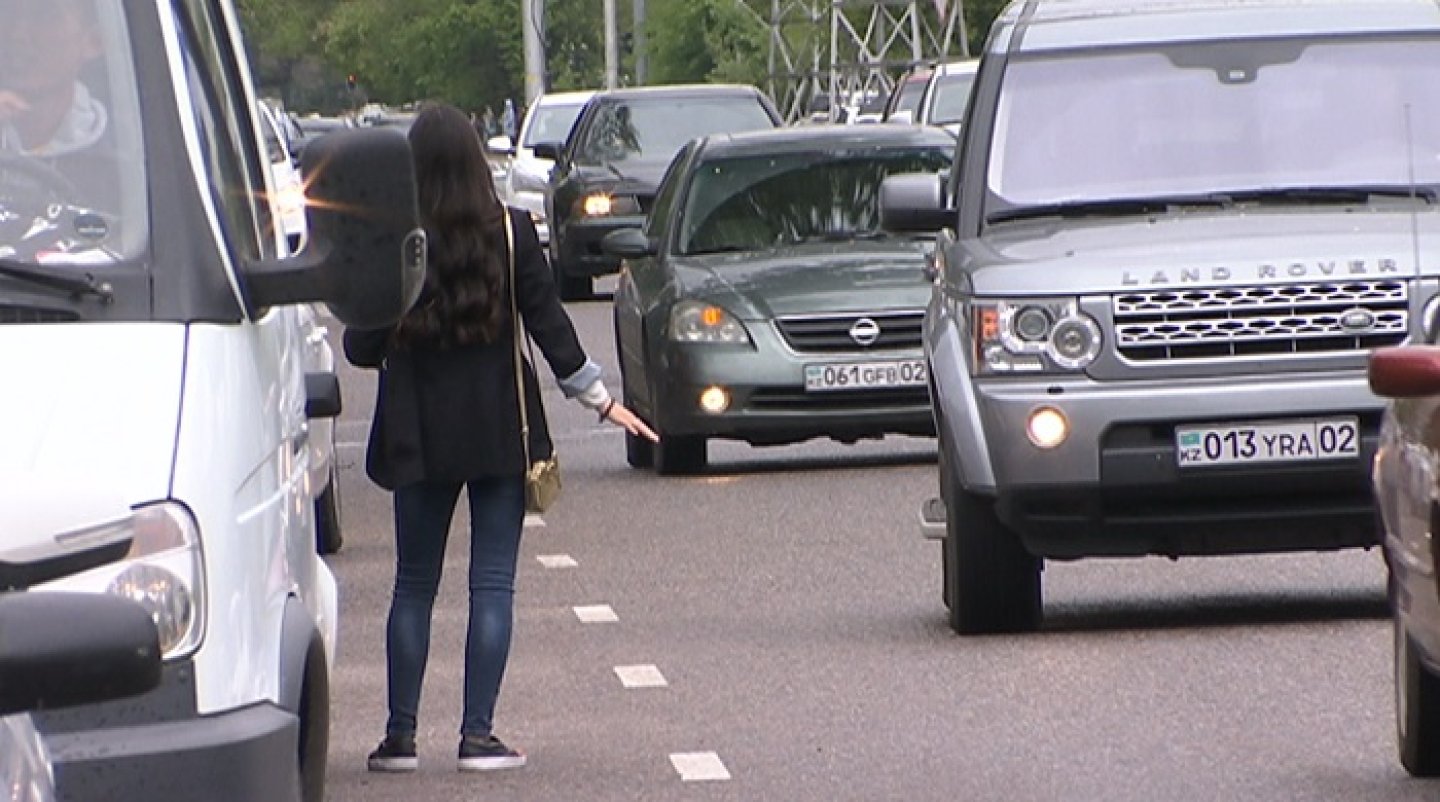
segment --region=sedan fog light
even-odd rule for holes
[[[721,414],[728,410],[731,402],[730,394],[723,387],[709,387],[700,394],[700,406],[705,412],[715,415]]]
[[[1043,407],[1032,412],[1027,424],[1027,434],[1030,440],[1036,447],[1046,450],[1057,448],[1067,440],[1070,432],[1068,420],[1058,409]]]

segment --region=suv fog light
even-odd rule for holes
[[[709,387],[700,394],[700,406],[705,412],[716,415],[721,414],[728,410],[731,402],[730,395],[723,387]]]
[[[1067,440],[1070,432],[1068,421],[1061,411],[1048,407],[1043,407],[1031,413],[1027,426],[1027,434],[1030,440],[1036,447],[1047,450],[1057,448]]]

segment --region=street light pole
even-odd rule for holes
[[[646,0],[633,0],[633,24],[634,84],[641,87],[647,83],[648,75],[648,42],[646,26],[647,8]]]
[[[546,89],[545,51],[543,40],[544,16],[544,0],[521,0],[524,66],[525,70],[525,104],[527,109]]]
[[[616,0],[604,0],[604,46],[605,68],[605,88],[614,89],[618,87],[619,65],[617,18]]]

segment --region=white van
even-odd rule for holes
[[[508,205],[527,210],[536,224],[542,246],[549,243],[549,227],[545,212],[550,173],[554,165],[554,160],[537,156],[533,149],[538,144],[563,145],[586,102],[595,94],[592,90],[578,91],[546,93],[537,98],[526,113],[514,141],[505,136],[492,137],[486,144],[491,153],[509,157],[508,168],[498,189],[501,197]]]
[[[0,401],[0,477],[19,475],[66,492],[63,503],[45,494],[6,499],[0,522],[45,520],[55,506],[122,505],[130,546],[122,559],[48,584],[41,589],[113,594],[139,601],[157,625],[164,662],[160,687],[138,698],[34,715],[54,761],[60,799],[322,800],[329,724],[329,678],[336,647],[336,582],[316,552],[315,486],[309,475],[311,418],[339,411],[339,382],[308,371],[302,305],[321,301],[345,325],[386,326],[414,301],[424,274],[424,236],[417,223],[413,170],[405,136],[393,130],[341,131],[306,148],[308,244],[298,256],[284,256],[269,199],[275,193],[236,15],[230,0],[0,0],[0,21],[44,34],[84,26],[87,56],[74,81],[23,82],[27,68],[66,60],[38,58],[22,40],[0,51],[0,90],[22,95],[40,85],[67,93],[71,116],[48,143],[35,141],[35,127],[0,121],[0,350],[6,370]],[[83,541],[94,533],[56,523],[56,542]]]

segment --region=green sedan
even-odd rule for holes
[[[863,125],[804,127],[700,138],[684,146],[670,164],[644,228],[614,231],[603,240],[606,251],[624,260],[613,307],[625,402],[662,435],[658,445],[627,437],[628,464],[668,474],[696,473],[706,465],[708,439],[727,438],[759,445],[778,445],[825,437],[846,443],[893,434],[933,436],[927,372],[919,337],[930,285],[925,273],[926,241],[880,230],[878,196],[882,179],[893,174],[948,170],[956,140],[941,128]]]

